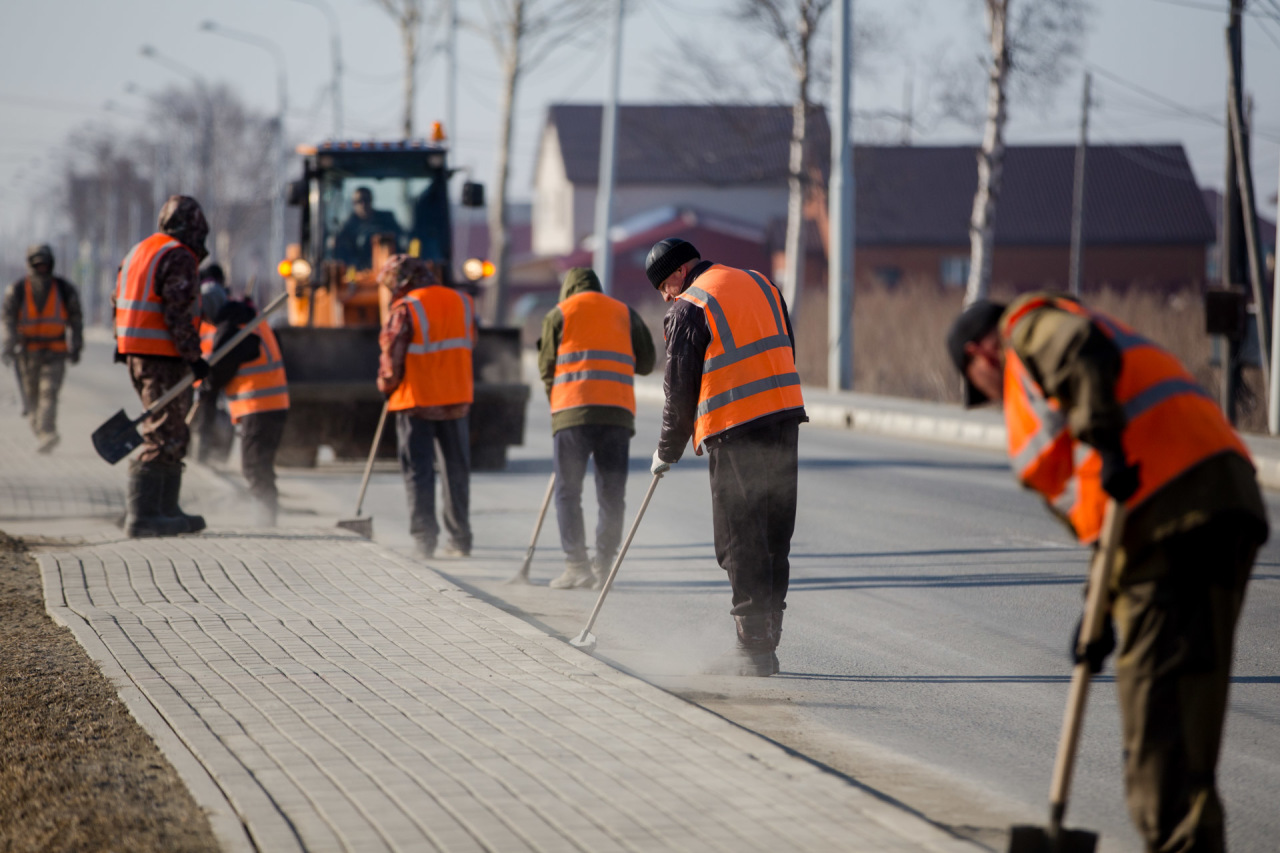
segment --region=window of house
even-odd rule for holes
[[[942,285],[946,287],[965,287],[968,281],[970,266],[970,255],[950,255],[943,257],[940,263],[940,280]]]
[[[879,266],[874,269],[873,274],[876,282],[887,289],[892,289],[898,284],[902,276],[902,272],[901,268],[894,266]]]

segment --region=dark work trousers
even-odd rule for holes
[[[1224,814],[1214,781],[1226,711],[1235,630],[1255,556],[1265,534],[1261,523],[1247,516],[1225,516],[1160,542],[1148,555],[1125,568],[1126,573],[1159,579],[1123,586],[1113,606],[1119,638],[1116,679],[1122,721],[1127,800],[1131,817],[1150,851],[1225,851]]]
[[[193,401],[194,391],[189,387],[162,409],[148,417],[139,425],[138,430],[144,441],[137,460],[142,464],[156,462],[167,464],[181,463],[186,456],[190,434],[185,419]],[[127,355],[127,363],[133,385],[144,407],[149,407],[183,379],[190,371],[188,365],[179,358],[152,357],[139,355]]]
[[[622,531],[631,429],[615,425],[588,424],[560,429],[554,436],[555,499],[562,546],[570,563],[587,564],[588,555],[581,498],[588,457],[594,460],[598,514],[595,538],[597,566],[607,570],[620,545]]]
[[[410,520],[410,532],[421,550],[429,555],[434,551],[439,533],[439,526],[435,514],[435,474],[433,464],[438,461],[443,480],[443,522],[454,547],[469,553],[472,545],[472,534],[469,521],[469,485],[470,461],[468,417],[449,420],[426,420],[400,411],[396,416],[399,461],[406,483]]]
[[[732,587],[733,615],[764,614],[784,609],[789,580],[789,554],[797,508],[798,419],[747,430],[708,448],[715,549],[718,562],[727,573]]]
[[[245,415],[239,422],[241,442],[242,473],[248,483],[252,497],[274,510],[278,505],[278,491],[276,486],[275,459],[282,437],[288,414],[287,410],[276,410]]]

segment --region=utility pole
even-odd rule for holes
[[[614,290],[612,275],[613,254],[610,236],[615,176],[614,162],[615,158],[618,103],[622,46],[622,20],[624,12],[624,0],[613,0],[613,12],[611,28],[612,59],[608,92],[602,112],[601,141],[594,227],[595,241],[593,264],[605,294],[612,294]]]
[[[828,389],[832,391],[851,390],[853,383],[853,277],[856,227],[854,203],[855,181],[853,166],[851,130],[852,106],[852,43],[853,13],[852,0],[837,0],[834,4],[833,39],[832,144],[830,185],[828,191],[829,218],[828,252]]]
[[[446,36],[445,125],[450,138],[457,138],[456,117],[456,45],[457,23],[457,0],[446,0]]]
[[[1087,153],[1088,122],[1091,103],[1091,73],[1086,71],[1084,77],[1080,137],[1075,157],[1071,241],[1068,290],[1070,295],[1079,297],[1081,293],[1083,250],[1083,214],[1085,190],[1085,173]]]
[[[1271,435],[1280,434],[1280,346],[1272,344],[1270,365],[1271,369],[1268,393],[1268,430]],[[1274,254],[1272,313],[1272,331],[1280,327],[1280,291],[1280,248]],[[1280,188],[1278,188],[1278,198],[1280,198]]]
[[[1231,83],[1242,76],[1241,33],[1241,18],[1244,0],[1231,0],[1229,23],[1227,31],[1229,76],[1228,89],[1226,163],[1219,242],[1219,264],[1222,288],[1230,290],[1241,284],[1245,276],[1244,246],[1241,237],[1244,225],[1236,179],[1236,152],[1230,116],[1234,111],[1238,115],[1243,104],[1231,104],[1232,100],[1240,96],[1240,90]],[[1236,403],[1239,388],[1241,336],[1237,335],[1224,335],[1221,341],[1221,358],[1223,374],[1220,402],[1225,415],[1233,425],[1236,421]]]

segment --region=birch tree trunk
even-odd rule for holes
[[[515,101],[521,68],[521,51],[524,22],[524,0],[515,0],[509,24],[507,48],[503,61],[503,86],[499,110],[500,122],[495,181],[495,190],[490,197],[489,215],[490,257],[495,266],[493,281],[493,321],[497,326],[506,323],[509,299],[509,255],[507,189],[509,178]]]
[[[970,224],[971,256],[965,299],[966,306],[987,296],[990,286],[997,205],[1001,187],[1004,146],[1004,128],[1006,120],[1006,97],[1005,88],[1009,67],[1009,55],[1006,33],[1010,0],[985,0],[991,57],[988,73],[988,106],[982,145],[977,157],[978,183],[974,198]]]
[[[809,89],[811,56],[810,43],[816,19],[807,5],[802,5],[797,21],[796,50],[793,59],[793,72],[796,78],[796,99],[793,104],[788,177],[788,213],[785,243],[785,267],[783,292],[794,323],[800,312],[803,297],[806,251],[804,207],[808,183],[807,164],[807,118],[809,107]]]

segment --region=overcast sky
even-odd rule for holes
[[[54,179],[68,132],[91,121],[130,131],[142,129],[143,101],[125,91],[129,83],[150,91],[185,80],[138,52],[147,42],[212,81],[226,81],[263,112],[276,111],[275,69],[268,52],[199,30],[206,19],[267,37],[280,45],[287,63],[290,136],[302,141],[329,137],[332,117],[322,91],[330,77],[328,25],[319,9],[294,0],[0,0],[0,31],[7,35],[0,56],[0,236],[22,243],[44,236],[32,232],[29,201]],[[1220,187],[1223,179],[1226,0],[1095,0],[1083,61],[1095,70],[1096,107],[1089,123],[1091,142],[1181,142],[1202,185]],[[768,102],[786,89],[786,72],[761,42],[746,39],[719,13],[727,0],[628,0],[621,95],[624,103],[712,100],[715,94],[694,88],[679,47],[738,57],[733,73],[744,96]],[[855,15],[878,23],[881,37],[854,89],[857,111],[902,111],[909,79],[916,115],[927,115],[937,56],[979,63],[983,23],[978,0],[855,0]],[[389,139],[399,135],[402,67],[397,29],[387,15],[367,0],[328,0],[342,24],[346,136]],[[598,36],[562,49],[528,77],[519,95],[511,197],[528,200],[539,129],[549,102],[600,102],[607,80],[607,40]],[[1270,211],[1280,165],[1280,14],[1280,1],[1249,0],[1245,29],[1246,88],[1255,96],[1254,168],[1260,203]],[[497,131],[500,75],[492,50],[481,34],[464,31],[459,44],[458,127],[450,129],[456,165],[471,166],[479,179],[491,184]],[[1011,102],[1008,141],[1074,144],[1079,129],[1081,70],[1076,69],[1053,99],[1043,104]],[[444,114],[444,72],[439,56],[428,56],[421,67],[416,115],[419,132]],[[978,130],[933,121],[915,127],[914,144],[976,142]],[[890,122],[856,123],[858,138],[897,139],[901,129]],[[481,17],[476,0],[458,0],[463,16]],[[779,69],[772,81],[760,79],[760,66]]]

